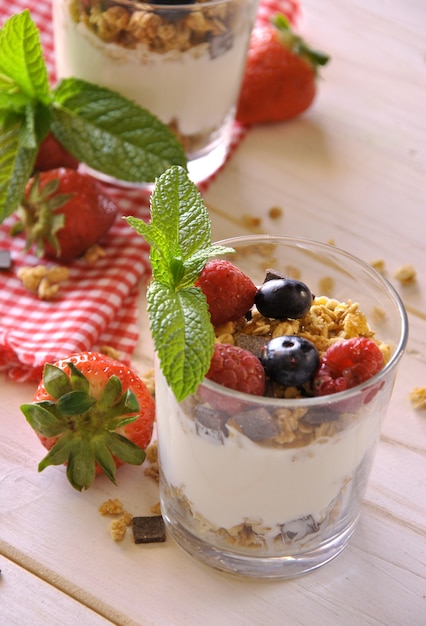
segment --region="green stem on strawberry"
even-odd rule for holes
[[[112,177],[136,183],[152,182],[173,163],[186,167],[186,157],[183,147],[171,130],[154,115],[113,91],[88,82],[71,78],[62,80],[54,89],[50,89],[38,30],[31,18],[29,10],[25,9],[7,20],[0,30],[0,153],[2,157],[0,172],[0,222],[16,210],[24,194],[25,186],[32,173],[40,144],[50,131],[73,157],[92,168]]]
[[[293,31],[290,23],[286,16],[282,14],[278,14],[271,18],[271,23],[276,27],[282,40],[288,48],[290,50],[308,62],[316,73],[318,70],[318,66],[323,66],[327,64],[331,57],[322,51],[315,50],[308,45],[304,39]]]
[[[115,483],[116,457],[120,462],[140,465],[145,457],[145,451],[120,433],[120,429],[138,419],[139,403],[132,390],[128,389],[123,393],[122,384],[118,376],[112,375],[97,399],[92,395],[89,381],[71,361],[66,363],[69,369],[69,375],[55,365],[45,364],[43,380],[46,391],[53,399],[21,405],[21,409],[32,428],[43,438],[60,437],[37,467],[41,471],[50,465],[67,464],[67,476],[74,488],[80,491],[89,487],[93,482],[98,464],[111,481]]]

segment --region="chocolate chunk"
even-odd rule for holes
[[[164,521],[161,515],[157,516],[133,517],[132,524],[135,544],[144,543],[164,542],[166,540],[165,527]]]
[[[316,533],[319,529],[319,526],[312,516],[311,514],[284,524],[280,526],[282,536],[286,542],[291,542],[299,540],[310,534]]]
[[[308,424],[314,426],[318,426],[323,423],[336,421],[339,417],[339,412],[331,410],[325,406],[320,409],[312,409],[308,410],[306,414],[299,420],[301,423]]]
[[[210,407],[205,405],[197,405],[194,411],[195,425],[197,434],[201,437],[211,439],[223,445],[225,439],[229,434],[226,425],[227,419],[225,415]]]
[[[11,254],[9,250],[0,250],[0,269],[10,269],[11,267],[12,262],[11,258]]]
[[[213,59],[223,54],[232,48],[234,39],[233,33],[230,29],[229,31],[223,33],[212,37],[210,40],[210,55],[212,59]]]
[[[241,333],[235,337],[235,342],[237,346],[250,352],[258,358],[260,358],[263,346],[264,346],[268,343],[269,339],[265,337]]]
[[[264,282],[266,282],[272,280],[280,279],[284,279],[288,278],[287,276],[273,269],[268,268],[265,275]]]
[[[265,408],[261,407],[242,412],[232,417],[232,423],[246,436],[253,441],[259,442],[274,438],[279,432],[279,427],[273,418]]]

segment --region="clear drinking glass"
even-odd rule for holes
[[[243,74],[250,35],[257,11],[258,0],[200,0],[186,4],[169,4],[143,3],[136,0],[53,0],[53,16],[57,78],[75,77],[115,90],[157,116],[177,134],[187,152],[189,177],[197,183],[212,175],[225,161],[230,144],[237,101]]]
[[[161,508],[169,533],[184,550],[212,567],[231,573],[260,578],[285,578],[297,576],[320,566],[337,556],[347,545],[355,529],[380,433],[381,424],[387,410],[398,365],[407,340],[407,319],[401,300],[390,284],[370,266],[336,247],[301,239],[270,236],[248,236],[220,241],[222,245],[233,247],[237,252],[229,258],[258,284],[262,283],[268,266],[285,274],[296,269],[314,294],[320,294],[320,285],[327,284],[331,290],[330,297],[340,301],[358,303],[378,338],[390,346],[390,357],[384,369],[364,383],[350,390],[322,397],[306,397],[302,399],[259,397],[233,391],[205,379],[194,394],[178,403],[156,364],[156,401],[160,470]]]

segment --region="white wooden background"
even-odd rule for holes
[[[414,386],[426,386],[426,205],[426,51],[425,46],[426,4],[424,0],[368,2],[364,0],[303,0],[302,32],[313,44],[330,52],[333,61],[323,71],[318,100],[305,116],[287,123],[253,129],[205,195],[212,214],[215,239],[248,232],[246,217],[261,217],[260,230],[330,241],[368,261],[384,259],[388,276],[400,292],[409,312],[410,338],[401,366],[371,477],[361,521],[349,548],[332,563],[302,578],[286,582],[262,582],[234,579],[194,562],[169,540],[165,544],[135,545],[130,533],[120,545],[112,542],[107,531],[107,521],[98,514],[98,505],[109,497],[119,497],[132,514],[147,514],[158,499],[157,485],[138,468],[121,468],[116,489],[102,478],[87,493],[77,494],[66,482],[63,468],[49,468],[39,475],[35,468],[44,452],[17,407],[32,397],[34,385],[15,385],[0,379],[0,623],[7,625],[143,625],[210,626],[343,625],[419,626],[425,623],[425,485],[426,411],[414,411],[408,396]],[[134,363],[142,373],[153,359],[141,294],[141,337]],[[392,278],[395,268],[410,262],[417,268],[418,279],[415,285],[402,287]],[[267,218],[270,207],[281,206],[284,216],[278,221]]]

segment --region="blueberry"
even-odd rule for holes
[[[266,317],[280,319],[286,318],[297,319],[302,317],[309,311],[312,301],[312,294],[308,287],[302,282],[297,280],[287,278],[269,279],[260,286],[255,295],[255,304],[260,313]]]
[[[176,22],[183,18],[190,10],[185,11],[181,9],[177,11],[172,6],[184,5],[188,5],[195,4],[196,0],[150,0],[149,4],[160,6],[171,6],[170,10],[164,9],[165,10],[153,11],[169,22]]]
[[[162,5],[181,5],[194,4],[196,0],[149,0],[149,4]]]
[[[281,336],[270,340],[262,350],[260,359],[267,375],[271,379],[276,382],[286,386],[300,386],[311,379],[318,367],[320,361],[318,351],[312,343],[303,337],[297,336]]]

